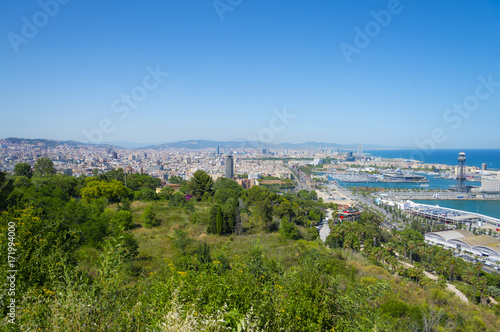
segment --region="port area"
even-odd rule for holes
[[[462,200],[500,200],[500,195],[488,195],[480,193],[465,193],[449,191],[436,191],[430,190],[428,191],[393,191],[381,192],[374,194],[375,198],[394,200]]]
[[[327,173],[331,180],[340,182],[349,183],[407,183],[424,184],[429,182],[425,176],[400,172],[386,172],[382,174],[356,173],[332,172]]]

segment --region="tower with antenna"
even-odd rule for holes
[[[466,172],[465,167],[466,157],[465,152],[461,151],[458,156],[458,164],[457,185],[457,191],[461,192],[465,192],[467,191],[466,178]]]

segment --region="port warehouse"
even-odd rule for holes
[[[467,230],[442,230],[440,231],[430,232],[425,234],[425,241],[431,245],[438,245],[448,249],[458,249],[456,250],[467,252],[477,256],[486,257],[490,260],[495,261],[500,261],[500,241],[494,237],[486,235],[480,235],[476,236]]]
[[[416,203],[412,201],[398,201],[376,198],[375,203],[395,207],[410,214],[423,217],[427,219],[439,221],[448,224],[467,224],[478,223],[478,226],[482,226],[482,223],[488,223],[500,227],[500,219],[495,218],[480,214],[431,205]]]
[[[439,245],[447,249],[455,249],[473,254],[478,256],[487,257],[491,260],[496,261],[500,261],[500,243],[499,239],[492,236],[484,235],[475,235],[467,230],[459,229],[448,229],[439,231],[431,232],[425,234],[425,241],[431,245]],[[436,220],[448,224],[468,224],[477,223],[480,227],[483,222],[493,224],[500,228],[500,220],[495,218],[475,213],[471,213],[463,211],[424,204],[415,203],[411,201],[399,202],[384,200],[379,200],[378,203],[394,206],[411,214],[423,217],[430,220]]]

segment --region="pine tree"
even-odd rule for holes
[[[215,234],[217,231],[217,217],[218,205],[214,205],[210,210],[209,215],[209,224],[207,229],[207,233]]]
[[[222,212],[220,205],[217,205],[216,225],[217,236],[218,234],[219,236],[222,232],[223,221]]]

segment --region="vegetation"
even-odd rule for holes
[[[14,223],[16,228],[16,324],[9,324],[8,295],[2,293],[0,330],[11,331],[53,330],[70,331],[362,331],[498,331],[500,308],[487,303],[487,295],[499,296],[500,280],[455,260],[440,248],[423,247],[421,233],[413,229],[390,233],[379,228],[383,219],[376,213],[366,213],[355,223],[331,224],[332,232],[325,245],[319,240],[316,225],[325,217],[326,209],[336,207],[322,203],[314,192],[275,193],[259,185],[245,190],[234,181],[222,178],[213,183],[200,171],[191,182],[182,184],[184,193],[166,189],[156,195],[155,180],[147,175],[127,174],[127,188],[121,169],[86,178],[77,178],[49,173],[35,176],[0,174],[0,210],[0,250],[7,254],[9,245],[8,226]],[[465,304],[444,289],[446,280],[451,280],[477,304]],[[6,280],[9,267],[3,257],[0,263],[0,278]],[[422,268],[434,272],[441,278],[435,282],[423,275]],[[409,269],[399,262],[404,257],[416,266]]]

